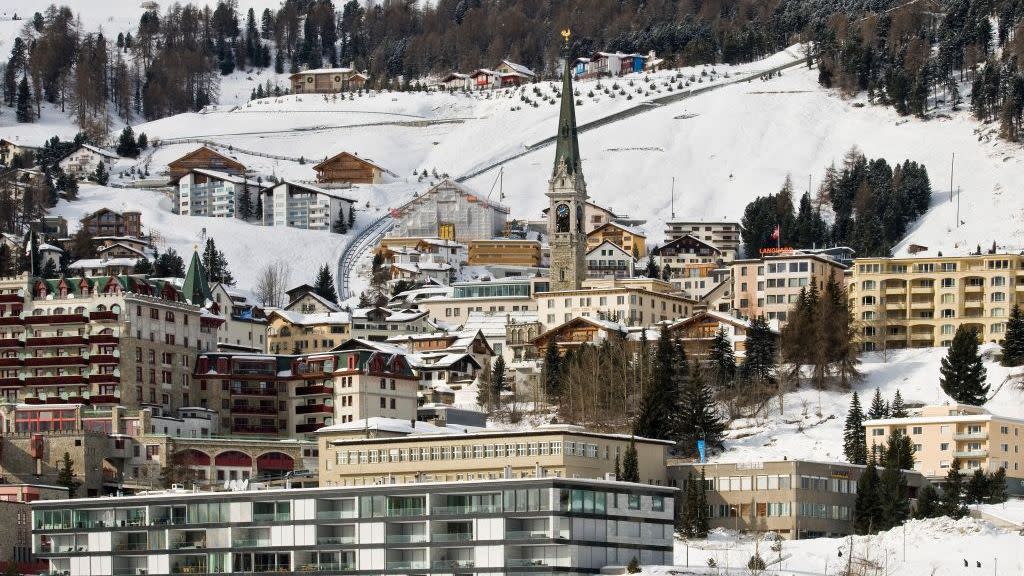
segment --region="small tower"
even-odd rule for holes
[[[186,275],[182,288],[182,293],[186,301],[192,304],[202,307],[206,306],[206,303],[213,300],[212,294],[209,285],[207,272],[200,259],[195,248]]]
[[[574,108],[574,97],[571,74],[572,65],[569,42],[570,30],[562,30],[564,40],[563,53],[564,64],[560,111],[553,172],[549,182],[548,238],[550,251],[550,282],[552,291],[579,290],[586,276],[585,254],[586,248],[585,222],[584,218],[587,194],[581,165]]]

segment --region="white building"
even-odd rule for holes
[[[290,181],[286,181],[261,191],[263,202],[263,224],[267,226],[285,226],[317,230],[331,230],[335,222],[341,217],[347,222],[353,209],[354,201],[342,195],[336,190],[330,190],[309,184]]]
[[[265,352],[267,347],[266,337],[268,321],[262,310],[244,294],[222,283],[218,283],[210,287],[213,299],[224,321],[217,331],[218,350],[236,350],[258,352]]]
[[[382,342],[393,336],[409,334],[429,333],[434,331],[438,328],[429,320],[427,311],[411,310],[393,310],[379,307],[356,309],[352,311],[351,322],[351,339],[363,339],[375,342]]]
[[[223,172],[194,168],[178,180],[178,214],[185,215],[212,217],[233,218],[238,216],[239,199],[247,191],[250,195],[251,205],[255,206],[261,190],[260,184],[255,181]]]
[[[97,166],[101,163],[109,165],[120,158],[113,152],[87,144],[81,144],[77,149],[59,161],[58,166],[68,175],[77,178],[86,178],[96,170]]]
[[[631,254],[618,245],[608,240],[606,240],[586,253],[587,278],[629,278],[634,276],[635,260]]]
[[[80,259],[68,265],[68,269],[69,273],[75,276],[95,277],[104,276],[118,276],[131,274],[133,271],[138,259],[126,258],[98,258],[96,259]]]

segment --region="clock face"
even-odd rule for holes
[[[561,218],[568,217],[569,213],[569,209],[567,205],[562,204],[557,207],[556,212],[557,216]]]

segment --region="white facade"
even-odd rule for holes
[[[461,242],[477,239],[491,239],[503,235],[506,220],[510,211],[507,207],[487,199],[453,180],[447,178],[395,211],[395,226],[389,236],[411,238],[439,238]]]
[[[354,201],[341,195],[337,191],[325,189],[309,184],[286,181],[262,191],[263,201],[263,223],[267,226],[282,226],[318,230],[331,230],[334,223],[340,216],[345,218],[346,224],[353,208]]]
[[[96,170],[97,166],[102,162],[108,165],[119,158],[116,154],[87,144],[83,144],[76,150],[58,162],[59,167],[68,175],[77,178],[82,178],[87,177]]]
[[[256,182],[221,172],[202,169],[194,169],[178,180],[178,214],[185,215],[210,217],[233,218],[238,216],[239,197],[248,190],[253,207],[257,201],[260,187]]]

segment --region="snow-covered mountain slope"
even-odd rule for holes
[[[819,392],[809,383],[786,395],[781,411],[777,400],[769,403],[762,418],[734,420],[727,435],[724,452],[713,459],[728,462],[780,459],[786,457],[791,459],[844,460],[842,449],[843,424],[854,390],[859,394],[862,406],[867,410],[876,387],[889,402],[898,389],[907,404],[916,405],[953,402],[942,390],[939,383],[940,362],[946,353],[946,347],[866,353],[861,356],[864,379],[848,392],[832,390]],[[996,414],[1018,418],[1024,401],[1024,392],[1021,388],[1021,368],[1005,368],[992,360],[992,355],[999,350],[996,345],[990,344],[983,348],[988,382],[991,388],[985,408]]]

